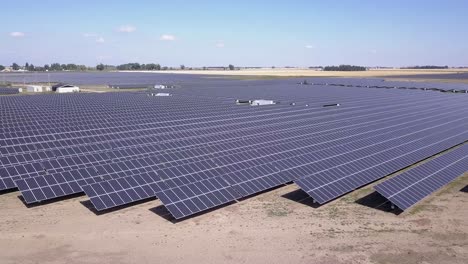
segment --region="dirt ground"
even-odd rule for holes
[[[389,211],[388,203],[379,209],[374,208],[385,200],[373,192],[371,185],[322,206],[315,206],[308,197],[293,184],[278,188],[209,212],[178,222],[172,220],[158,200],[152,200],[103,214],[97,215],[90,209],[86,197],[82,196],[33,207],[27,208],[18,197],[18,191],[0,195],[0,263],[236,263],[396,263],[400,264],[421,263],[468,263],[468,173],[445,188],[421,202],[410,210],[398,215]]]

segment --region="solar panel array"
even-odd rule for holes
[[[171,90],[172,97],[148,97],[144,92],[97,94],[45,95],[0,98],[0,110],[2,126],[0,130],[0,191],[18,187],[27,203],[35,203],[85,191],[98,211],[156,196],[176,218],[182,218],[293,181],[319,202],[325,202],[460,143],[468,139],[468,118],[463,112],[466,108],[467,96],[394,89],[368,89],[315,85],[311,86],[299,85],[290,80],[257,81],[209,80],[203,79]],[[281,102],[276,105],[255,107],[236,105],[235,99],[270,99]],[[338,103],[337,107],[322,107]]]
[[[0,95],[4,95],[17,94],[19,93],[19,90],[17,88],[1,87],[0,88]]]
[[[421,200],[457,178],[468,171],[468,143],[456,149],[409,170],[397,176],[383,182],[375,186],[376,191],[385,197],[399,208],[405,210],[409,208]]]
[[[461,83],[433,83],[429,82],[399,81],[394,81],[381,79],[369,78],[362,79],[336,78],[316,78],[306,82],[309,84],[321,85],[338,86],[348,87],[369,88],[375,88],[398,89],[423,90],[429,90],[436,91],[449,92],[468,93],[468,85]]]

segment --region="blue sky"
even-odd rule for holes
[[[233,64],[241,66],[300,66],[350,64],[373,66],[439,65],[468,66],[468,1],[459,0],[435,1],[402,1],[398,0],[386,1],[355,0],[331,1],[296,0],[284,1],[177,1],[96,1],[84,0],[78,1],[56,0],[40,1],[24,0],[20,1],[5,1],[1,4],[2,20],[0,27],[0,64],[9,65],[13,62],[41,65],[52,62],[94,65],[98,63],[117,64],[128,62],[150,63],[154,62],[166,65],[208,66]]]

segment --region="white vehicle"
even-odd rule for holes
[[[172,94],[168,93],[156,93],[152,96],[164,97],[165,96],[172,96]]]
[[[56,88],[56,90],[57,93],[72,93],[79,92],[80,90],[80,88],[76,86],[72,85],[63,85]]]

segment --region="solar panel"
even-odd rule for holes
[[[375,153],[350,162],[344,162],[339,166],[312,173],[294,182],[307,193],[317,202],[321,204],[325,203],[342,195],[394,172],[402,169],[418,161],[422,160],[463,142],[467,140],[468,134],[466,131],[468,128],[466,124],[454,128],[446,130],[440,133],[410,141],[401,145],[395,145],[385,152],[380,151]],[[451,131],[445,136],[447,131]]]
[[[98,211],[156,196],[162,201],[176,218],[182,218],[288,182],[310,176],[326,169],[346,169],[354,175],[363,160],[369,166],[400,152],[393,146],[407,147],[406,152],[419,151],[406,159],[413,160],[424,157],[437,148],[448,147],[467,136],[459,133],[457,125],[465,120],[461,110],[466,104],[464,97],[397,89],[359,89],[350,84],[322,86],[318,85],[310,86],[291,84],[289,80],[256,82],[210,81],[199,82],[189,89],[179,88],[170,91],[174,95],[169,98],[148,97],[145,93],[54,95],[0,99],[0,154],[0,189],[19,188],[28,204],[86,191]],[[254,107],[234,105],[237,98],[260,99],[273,99],[281,103],[273,106]],[[385,169],[376,168],[379,174],[396,169],[404,163],[389,162]],[[383,80],[367,81],[374,86]],[[424,150],[414,143],[430,146]],[[341,105],[338,107],[321,107],[330,104]],[[352,167],[339,167],[345,163]],[[428,143],[438,142],[437,146]]]
[[[0,95],[5,95],[18,94],[19,92],[20,91],[16,88],[2,87],[0,87]]]
[[[267,161],[272,162],[256,166],[253,171],[249,169],[253,167],[245,166],[240,167],[245,169],[231,172],[233,173],[224,174],[223,178],[231,184],[243,197],[274,187],[292,180],[296,178],[298,174],[295,175],[291,173],[291,170],[287,170],[288,166],[295,165],[291,163],[285,167],[286,169],[282,171],[275,171],[270,169],[276,167],[275,162],[277,162],[277,167],[285,166],[282,160],[273,158]],[[150,184],[156,196],[164,195],[164,191],[158,191],[161,190],[167,190],[172,191],[172,188],[178,188],[181,186],[187,186],[193,182],[185,185],[181,183],[171,183],[172,187],[167,187],[163,180],[158,182]],[[105,193],[93,192],[88,192],[85,187],[85,192],[90,196],[91,200],[98,199],[100,195],[109,195]],[[179,181],[184,179],[182,174],[181,176],[174,178],[168,178],[169,182],[175,179]],[[138,187],[148,187],[148,184],[142,185],[137,184],[129,190]],[[102,183],[97,183],[88,188],[93,188],[100,185]],[[296,166],[299,168],[305,164],[296,163]],[[173,201],[170,204],[176,207],[177,203]],[[108,208],[112,207],[112,202],[110,205],[101,208]],[[175,214],[180,214],[176,209]],[[412,129],[414,127],[408,127],[408,129]],[[193,208],[185,204],[186,207]],[[316,164],[319,168],[320,163]],[[265,162],[264,158],[261,162]],[[190,177],[194,177],[193,173]],[[129,177],[126,179],[130,179],[133,177]]]
[[[268,137],[263,132],[263,139],[253,138],[254,139],[246,138],[241,138],[242,144],[235,144],[229,143],[224,145],[225,149],[217,152],[235,151],[234,147],[244,149],[244,151],[251,152],[242,145],[244,144],[248,144],[252,146],[259,143],[273,143],[272,139],[277,141],[281,140],[288,141],[295,138],[308,137],[319,132],[324,132],[322,131],[330,132],[334,130],[339,132],[342,135],[347,137],[340,141],[344,142],[349,139],[348,133],[354,134],[349,130],[345,130],[344,126],[339,129],[332,124],[325,124],[321,126],[316,123],[315,128],[321,128],[326,130],[319,131],[314,129],[307,134],[300,135],[296,135],[293,137],[286,137],[278,134]],[[45,177],[53,178],[57,177],[61,178],[64,177],[70,181],[74,181],[84,183],[81,176],[73,176],[68,173],[64,174],[63,175],[57,174],[58,175],[53,174]],[[82,175],[86,178],[96,177],[95,170],[81,170],[74,174]],[[164,160],[166,161],[172,159],[171,155],[165,155],[152,160],[145,159],[146,164],[153,162],[153,165],[157,165],[158,160]],[[209,159],[214,158],[210,155],[212,154],[214,145],[210,145],[210,147],[204,147],[207,158]],[[357,119],[353,119],[346,123],[343,121],[342,125],[346,124],[351,127],[354,127],[354,131],[358,131],[363,128],[356,128],[359,124],[351,123]],[[192,153],[193,149],[190,149],[178,154],[183,154],[184,156],[197,154],[201,153]],[[388,123],[388,125],[397,124],[401,124],[402,120],[396,120]],[[127,161],[127,164],[122,164],[122,166],[137,168],[137,167]],[[25,181],[36,181],[34,178],[29,179],[25,179]],[[384,118],[379,121],[389,121],[389,118]],[[320,137],[315,141],[320,143]],[[372,126],[368,126],[369,129],[372,129]],[[109,175],[103,175],[108,178]],[[368,123],[370,121],[364,120]],[[66,182],[62,183],[66,185]],[[74,189],[66,188],[70,190]],[[71,194],[70,192],[65,194]],[[56,198],[54,196],[50,198]],[[200,149],[201,152],[203,149]]]
[[[383,182],[375,186],[376,191],[385,197],[399,208],[403,210],[406,210],[421,200],[468,171],[468,144],[467,144],[433,159],[421,165],[411,169],[401,174]]]
[[[286,169],[283,171],[272,171],[268,172],[267,168],[270,167],[268,163],[267,165],[260,165],[253,169],[249,169],[241,175],[246,177],[243,180],[234,182],[236,184],[231,183],[232,185],[243,197],[260,192],[298,178],[302,175],[296,173],[303,172],[310,168],[312,170],[314,164],[300,164],[292,169]],[[177,208],[178,205],[193,208],[190,204],[191,200],[190,199],[197,196],[188,196],[188,198],[184,198],[177,200],[171,200],[170,205]],[[172,188],[165,188],[161,184],[157,184],[163,191],[156,193],[156,198],[169,192],[169,193],[174,189],[184,185]],[[177,212],[173,214],[178,219]],[[340,188],[337,193],[335,188],[335,194],[339,194]],[[468,132],[464,134],[465,139],[468,134]],[[367,178],[366,183],[372,181]],[[166,205],[164,199],[160,200]],[[191,210],[192,214],[198,212]],[[250,170],[254,171],[249,174]],[[228,176],[224,178],[230,179]],[[379,176],[382,177],[387,174]],[[173,213],[170,209],[171,213]],[[186,216],[191,214],[187,214]]]
[[[39,176],[42,177],[47,178],[64,177],[69,181],[73,181],[82,183],[83,184],[86,182],[82,180],[82,177],[86,177],[84,178],[88,179],[96,176],[100,173],[95,173],[93,172],[97,169],[93,168],[95,170],[90,170],[78,172],[77,174],[80,175],[85,175],[81,177],[73,176],[73,177],[67,173],[66,174],[62,176],[57,174],[53,174],[44,176]],[[138,165],[130,164],[126,163],[128,164],[125,164],[126,167],[130,167],[134,169],[138,168]],[[347,116],[352,116],[354,112],[352,112],[344,114],[345,118]],[[67,190],[70,190],[74,192],[79,189],[75,188],[67,188]],[[104,175],[104,176],[106,180],[111,179],[107,176],[109,175]],[[328,126],[328,128],[332,128],[336,125],[330,125],[332,126]],[[383,117],[385,115],[383,114],[383,115],[378,117],[379,119]],[[243,137],[246,134],[242,134],[242,140],[244,140]],[[63,194],[72,194],[70,193],[66,192]],[[43,187],[48,188],[47,184]],[[107,172],[109,172],[103,169],[102,170],[102,171]],[[28,181],[36,181],[32,179]],[[300,119],[301,122],[305,120],[301,119]],[[385,112],[386,115],[389,112]],[[55,196],[54,196],[50,198],[55,198]],[[57,181],[55,180],[50,180],[53,181]],[[366,115],[367,117],[370,115]],[[337,129],[336,126],[335,129]],[[242,143],[245,144],[245,142]],[[336,119],[335,122],[336,124]]]

